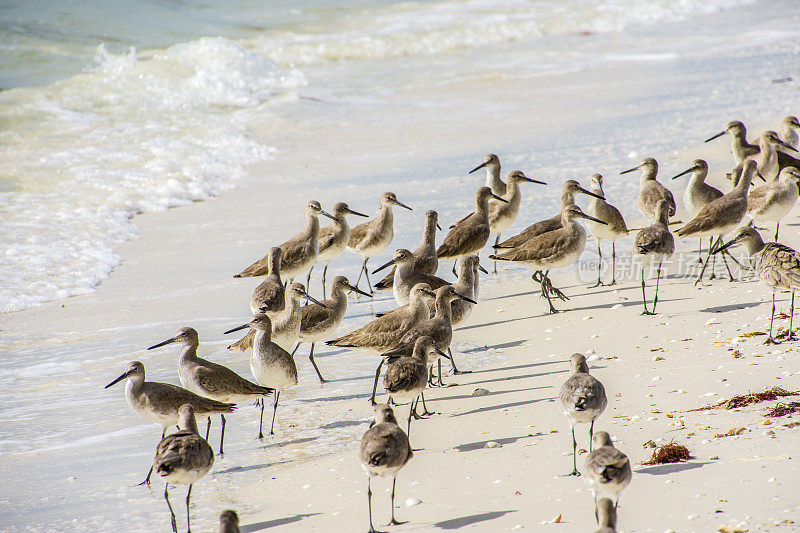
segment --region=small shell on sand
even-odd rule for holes
[[[495,441],[489,441],[485,444],[485,448],[498,448],[502,446],[497,442]]]

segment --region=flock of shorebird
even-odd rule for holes
[[[578,221],[584,218],[599,252],[601,240],[612,241],[611,285],[615,284],[615,241],[630,232],[619,210],[606,201],[601,175],[593,174],[589,191],[573,179],[563,183],[560,212],[501,242],[501,235],[515,222],[521,203],[520,184],[546,184],[514,170],[503,183],[499,158],[492,153],[470,173],[486,169],[486,183],[475,192],[475,211],[455,223],[437,248],[438,213],[427,211],[422,243],[415,251],[396,249],[390,260],[371,273],[393,268],[374,288],[392,291],[398,307],[350,333],[333,339],[348,309],[348,292],[373,296],[367,260],[386,251],[393,239],[393,207],[411,209],[390,192],[381,195],[378,216],[351,229],[347,216],[367,217],[341,202],[329,214],[315,200],[305,204],[305,228],[234,277],[264,277],[250,297],[251,320],[224,333],[247,329],[247,334],[228,348],[253,351],[249,360],[254,383],[222,365],[198,357],[198,331],[184,326],[174,336],[147,349],[174,343],[182,344],[177,373],[183,387],[145,380],[144,365],[136,360],[106,388],[126,379],[125,396],[133,411],[165,428],[145,484],[154,472],[164,480],[173,531],[178,530],[168,491],[170,484],[189,484],[186,500],[187,526],[190,531],[189,506],[192,484],[210,472],[215,457],[208,441],[212,415],[221,415],[219,454],[223,453],[226,414],[233,412],[236,403],[255,399],[261,408],[258,439],[263,438],[263,416],[267,396],[273,395],[273,411],[269,434],[273,435],[280,392],[299,383],[294,356],[301,343],[311,343],[309,357],[321,383],[326,382],[313,356],[317,342],[380,356],[371,398],[376,419],[361,441],[360,460],[369,477],[368,496],[371,533],[375,531],[372,521],[372,476],[392,477],[392,524],[400,523],[393,517],[396,476],[413,455],[409,440],[411,421],[432,414],[425,405],[424,389],[442,385],[441,357],[450,360],[454,373],[459,373],[450,347],[454,327],[468,318],[479,297],[479,253],[495,233],[493,260],[515,263],[531,269],[551,312],[557,312],[552,299],[569,300],[549,279],[549,271],[574,265],[584,250],[588,233]],[[728,247],[739,242],[745,246],[756,274],[773,291],[773,311],[768,342],[777,342],[772,334],[776,290],[791,290],[793,315],[794,291],[800,288],[800,253],[774,241],[765,244],[752,224],[740,227],[744,219],[776,222],[775,240],[781,220],[797,202],[800,177],[800,161],[792,155],[798,149],[798,118],[788,117],[782,122],[782,136],[766,130],[755,145],[748,143],[742,122],[730,122],[718,136],[731,134],[735,166],[729,175],[734,187],[726,195],[705,182],[709,166],[700,158],[676,177],[693,174],[683,199],[692,218],[677,231],[678,237],[699,237],[702,268],[699,279],[718,252],[727,266]],[[608,432],[594,433],[594,423],[608,404],[603,384],[591,375],[585,358],[577,353],[571,357],[571,374],[560,391],[560,404],[573,432],[573,475],[578,475],[574,424],[590,423],[590,450],[584,470],[595,496],[595,513],[602,532],[614,532],[619,494],[632,481],[629,459],[614,446]],[[642,259],[643,314],[655,314],[662,264],[676,249],[668,218],[676,214],[676,203],[670,191],[657,181],[658,163],[648,157],[637,166],[622,173],[641,171],[638,210],[653,222],[635,235],[634,253]],[[346,250],[362,255],[363,263],[355,285],[341,274],[332,279],[329,299],[325,290],[328,264]],[[400,427],[390,404],[375,404],[376,387],[384,365],[383,385],[391,401],[410,402],[406,431]],[[323,261],[323,300],[315,300],[306,291],[314,264]],[[645,293],[645,265],[657,266],[655,296],[649,310]],[[220,532],[239,532],[236,512],[228,510],[220,515]],[[454,259],[455,283],[436,276],[440,258]],[[196,417],[208,418],[205,439],[198,434]],[[578,193],[591,197],[585,212],[574,201]],[[711,237],[707,255],[702,259],[702,238]],[[333,219],[332,224],[320,229],[319,215]],[[603,284],[599,259],[595,287]],[[735,238],[723,244],[722,237],[736,229]],[[758,177],[766,183],[751,190],[751,182]],[[784,337],[792,340],[791,317]],[[362,275],[367,281],[367,291],[358,288]],[[293,281],[306,273],[306,286]],[[167,428],[177,425],[180,431],[166,435]]]

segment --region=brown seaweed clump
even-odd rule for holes
[[[711,405],[689,410],[689,412],[700,411],[712,409],[732,409],[744,407],[753,404],[765,401],[775,400],[781,397],[800,395],[800,392],[794,391],[787,391],[780,387],[771,387],[761,392],[735,396],[726,401]]]
[[[687,447],[672,441],[671,442],[658,447],[653,452],[651,457],[648,461],[641,463],[644,465],[654,465],[672,463],[685,462],[692,458]]]
[[[776,405],[770,410],[768,412],[766,416],[771,417],[779,417],[798,412],[800,412],[800,402],[791,402],[784,404],[785,403],[780,403]]]

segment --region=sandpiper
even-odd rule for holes
[[[239,526],[239,518],[237,513],[233,510],[228,509],[223,511],[220,515],[218,524],[217,533],[241,533]]]
[[[425,227],[421,244],[413,253],[414,259],[414,270],[431,276],[435,275],[438,269],[438,258],[436,255],[436,247],[435,238],[437,229],[442,230],[438,223],[438,213],[433,210],[428,210],[425,216]],[[384,279],[374,285],[374,288],[380,290],[387,290],[392,288],[396,267],[391,270]]]
[[[637,205],[640,212],[653,221],[657,215],[656,210],[656,205],[658,201],[663,199],[667,201],[669,206],[669,216],[673,216],[676,211],[676,205],[671,191],[657,181],[658,164],[654,158],[649,157],[642,160],[640,165],[624,171],[620,174],[625,174],[639,170],[641,171],[640,184],[640,192],[638,198]]]
[[[695,159],[690,167],[676,175],[672,178],[673,180],[684,175],[691,173],[692,177],[687,187],[684,192],[683,199],[685,205],[691,217],[695,217],[707,204],[723,196],[723,193],[718,189],[706,183],[706,179],[708,174],[708,165],[706,161],[702,159]],[[702,238],[699,238],[699,246],[698,250],[699,262],[703,264],[702,255]],[[713,245],[713,237],[709,237],[709,250]]]
[[[666,200],[660,200],[656,207],[657,218],[653,224],[639,231],[634,241],[634,253],[643,257],[641,269],[641,284],[644,309],[642,315],[654,315],[657,304],[660,274],[663,261],[674,253],[674,239],[669,230],[669,205]],[[646,304],[647,300],[645,292],[645,266],[657,263],[657,278],[652,310],[648,310]]]
[[[781,140],[792,149],[782,147],[778,148],[792,156],[796,156],[798,147],[800,149],[800,137],[796,130],[800,128],[800,123],[797,117],[793,116],[787,116],[782,119],[780,131]]]
[[[798,187],[800,183],[800,170],[793,167],[787,167],[780,171],[778,180],[766,183],[749,191],[747,199],[747,215],[756,222],[768,221],[777,223],[774,240],[778,240],[780,221],[796,204],[798,197]]]
[[[758,155],[759,151],[759,146],[753,143],[749,143],[746,139],[746,129],[743,123],[739,121],[730,121],[724,130],[710,137],[703,142],[707,143],[726,134],[731,134],[732,138],[732,147],[731,152],[737,165],[742,163],[746,158]]]
[[[409,299],[409,294],[412,288],[419,283],[426,283],[434,290],[452,283],[433,275],[426,274],[415,269],[416,258],[411,251],[402,248],[395,251],[391,260],[381,266],[373,271],[374,274],[391,266],[396,265],[396,270],[392,286],[393,294],[396,301],[400,306],[408,304]]]
[[[339,202],[334,207],[333,212],[334,222],[330,225],[319,229],[318,246],[319,251],[317,259],[318,262],[324,262],[324,267],[322,276],[323,296],[324,300],[326,297],[326,277],[327,271],[330,261],[340,256],[345,250],[350,239],[351,229],[346,219],[347,215],[353,215],[368,218],[368,216],[353,210],[345,202]],[[307,285],[310,291],[310,278],[307,283]],[[311,271],[308,272],[310,277]]]
[[[612,280],[608,285],[615,285],[615,263],[616,259],[615,248],[615,240],[627,236],[628,230],[624,219],[618,209],[612,205],[607,203],[603,189],[603,177],[599,174],[594,174],[591,179],[591,190],[597,196],[590,198],[587,210],[589,215],[606,222],[602,225],[592,221],[587,221],[587,229],[597,243],[598,255],[598,279],[594,287],[603,285],[601,278],[601,269],[602,255],[600,241],[605,239],[612,241]]]
[[[280,247],[274,247],[270,249],[268,256],[268,270],[264,279],[254,290],[251,298],[250,307],[252,313],[263,312],[271,316],[273,316],[283,310],[285,305],[285,286],[281,279],[281,275],[280,266],[282,258],[282,253]]]
[[[471,174],[483,168],[486,168],[486,177],[485,186],[490,188],[495,195],[502,196],[506,194],[506,183],[501,180],[501,165],[498,156],[494,154],[487,154],[484,159],[484,162],[473,169],[468,173]]]
[[[593,438],[594,450],[587,457],[585,464],[586,477],[595,500],[595,506],[597,506],[597,493],[608,494],[614,498],[614,507],[616,511],[621,492],[629,485],[632,478],[632,472],[630,462],[627,456],[615,448],[609,433],[600,430]]]

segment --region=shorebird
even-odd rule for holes
[[[780,135],[783,142],[791,148],[791,149],[780,147],[781,151],[784,151],[790,155],[796,155],[798,147],[800,149],[800,137],[795,129],[800,129],[800,123],[797,117],[793,116],[785,116],[781,123]]]
[[[291,281],[300,275],[311,269],[317,260],[319,250],[318,246],[319,226],[318,215],[323,215],[335,221],[333,216],[323,210],[319,202],[311,200],[307,203],[304,211],[306,221],[304,229],[285,242],[278,246],[282,251],[281,274],[287,279]],[[264,275],[268,272],[269,262],[268,255],[251,265],[233,277],[255,277]]]
[[[508,174],[506,192],[501,198],[506,202],[490,202],[489,207],[489,225],[491,234],[496,234],[495,245],[499,244],[501,234],[509,228],[516,220],[519,210],[521,202],[521,197],[519,185],[524,182],[534,183],[546,185],[545,182],[536,180],[529,178],[521,171],[514,171]],[[496,262],[494,268],[494,273],[497,273]]]
[[[409,294],[412,288],[419,283],[426,283],[434,290],[452,283],[433,275],[426,274],[415,269],[416,258],[412,252],[406,249],[402,248],[395,251],[391,260],[381,266],[373,271],[374,274],[391,266],[396,264],[396,269],[392,287],[394,297],[399,306],[408,304],[409,299]]]
[[[463,257],[459,265],[459,273],[457,282],[453,286],[457,294],[462,295],[477,302],[479,289],[479,278],[478,271],[489,273],[479,263],[479,256],[472,254]],[[466,299],[457,299],[451,303],[452,325],[454,327],[466,321],[470,315],[475,304]]]
[[[336,276],[331,282],[331,298],[323,301],[319,304],[311,304],[301,308],[301,322],[299,332],[299,339],[292,353],[292,356],[303,342],[311,342],[309,358],[322,384],[326,381],[323,377],[314,359],[314,351],[315,343],[329,338],[337,329],[341,323],[347,311],[348,303],[346,291],[351,290],[368,297],[369,295],[349,283],[345,276]]]
[[[412,355],[416,339],[423,336],[428,336],[433,339],[437,348],[442,351],[449,350],[449,346],[452,340],[452,302],[459,299],[475,304],[476,302],[470,298],[456,293],[452,285],[447,285],[435,290],[435,312],[434,316],[420,322],[405,333],[393,346],[391,351],[392,355],[403,355],[408,356]],[[380,371],[384,362],[382,359],[376,371],[375,381],[371,400],[373,405]],[[441,362],[436,356],[430,363],[439,362],[439,380],[441,385]],[[460,373],[456,366],[451,353],[448,354],[453,366],[454,373]]]
[[[131,361],[125,372],[105,387],[107,389],[119,382],[127,379],[125,390],[126,400],[130,407],[138,414],[149,421],[163,425],[162,440],[168,427],[178,424],[179,418],[179,411],[182,405],[189,403],[197,415],[203,417],[233,412],[236,407],[233,403],[225,403],[200,396],[186,389],[167,383],[145,381],[145,367],[140,361]],[[149,484],[150,479],[153,469],[151,468],[142,484]]]
[[[433,210],[428,210],[425,216],[425,227],[421,245],[412,253],[415,259],[414,266],[414,270],[431,276],[435,275],[438,269],[438,259],[436,253],[436,245],[435,241],[437,229],[442,230],[438,223],[438,213]],[[391,272],[382,280],[374,285],[374,288],[380,290],[387,290],[392,288],[396,268],[393,268]]]
[[[657,181],[658,165],[655,159],[649,157],[642,160],[640,165],[624,171],[620,174],[626,174],[640,169],[642,173],[640,179],[640,192],[638,197],[637,206],[640,212],[653,221],[656,216],[656,205],[659,200],[663,199],[667,201],[670,208],[669,212],[669,216],[673,216],[676,211],[676,205],[671,191]]]
[[[737,165],[742,163],[746,158],[758,155],[760,147],[756,144],[750,143],[746,140],[746,129],[742,122],[738,121],[730,121],[724,130],[708,138],[703,142],[707,143],[720,137],[726,134],[731,134],[732,138],[732,147],[731,152]]]
[[[339,202],[334,207],[333,212],[334,222],[330,225],[319,229],[318,246],[319,251],[317,259],[318,262],[324,262],[324,267],[322,277],[323,295],[323,299],[326,299],[326,277],[328,266],[330,261],[340,256],[345,250],[349,242],[351,231],[346,219],[346,215],[353,215],[368,218],[367,215],[354,211],[345,202]],[[311,270],[309,270],[309,281],[307,284],[310,291],[310,278]]]
[[[658,300],[657,298],[662,262],[674,253],[674,239],[669,230],[669,212],[670,206],[666,200],[660,200],[656,207],[656,221],[651,225],[641,230],[636,236],[634,246],[634,253],[643,256],[641,269],[643,305],[644,309],[642,314],[649,315],[654,315]],[[657,279],[652,311],[647,310],[645,288],[645,267],[648,262],[652,266],[652,262],[657,262]]]
[[[427,304],[427,300],[436,296],[427,284],[419,284],[411,290],[409,304],[393,310],[375,319],[358,329],[339,338],[327,341],[326,344],[360,351],[374,355],[379,355],[397,346],[405,334],[422,322],[430,318],[430,312]]]
[[[687,208],[691,217],[695,217],[700,211],[704,207],[710,202],[722,197],[723,193],[718,189],[710,185],[705,182],[708,174],[708,166],[705,160],[699,159],[695,159],[689,168],[674,176],[673,180],[690,173],[692,174],[689,184],[684,192],[683,198],[684,204]],[[702,255],[702,238],[699,238],[699,246],[698,250],[699,258],[699,262],[703,264]],[[713,245],[713,237],[709,237],[709,250]]]
[[[225,366],[198,357],[199,338],[196,330],[189,327],[182,327],[175,336],[146,349],[151,350],[176,342],[184,345],[181,351],[178,366],[178,373],[181,384],[187,389],[201,396],[226,403],[238,403],[252,399],[260,399],[272,393],[273,389],[252,383]],[[220,413],[222,427],[220,441],[219,454],[223,455],[224,436],[226,423],[224,414]],[[208,417],[206,439],[208,439],[211,423],[210,417]]]
[[[489,199],[494,198],[501,202],[508,203],[505,199],[494,194],[489,187],[480,187],[476,193],[476,211],[463,218],[455,224],[446,236],[443,242],[436,251],[438,259],[447,258],[452,258],[456,260],[461,256],[479,252],[485,245],[490,235],[489,216]],[[455,263],[453,270],[455,274]]]
[[[271,316],[283,311],[285,304],[285,286],[281,279],[281,273],[280,266],[282,258],[282,253],[280,247],[272,247],[269,252],[268,257],[268,270],[264,279],[254,290],[251,298],[250,307],[252,313],[263,312]]]
[[[540,235],[529,240],[519,247],[506,251],[501,254],[490,255],[491,259],[510,261],[531,269],[542,272],[539,280],[542,292],[548,300],[551,314],[557,312],[552,303],[551,294],[563,300],[568,299],[561,291],[553,287],[548,275],[549,270],[567,267],[573,265],[578,259],[584,250],[586,241],[586,230],[576,221],[579,217],[602,224],[607,223],[585,214],[578,206],[573,204],[565,207],[562,211],[562,227],[558,229]]]
[[[602,498],[597,502],[596,511],[599,528],[595,533],[616,533],[616,523],[617,519],[616,514],[616,509],[609,498]]]
[[[390,524],[396,525],[404,523],[396,520],[394,514],[394,503],[397,473],[406,465],[413,455],[408,437],[399,426],[392,410],[388,405],[380,404],[375,406],[375,419],[373,424],[362,437],[359,456],[361,464],[368,477],[368,502],[370,526],[369,533],[378,533],[373,526],[371,497],[372,498],[371,481],[374,476],[392,476],[391,510],[392,516]]]
[[[739,229],[733,239],[727,243],[717,248],[715,254],[735,244],[744,244],[752,265],[761,282],[772,291],[772,307],[769,334],[765,344],[772,344],[777,343],[772,333],[775,310],[775,292],[787,290],[792,293],[789,327],[786,331],[786,340],[795,340],[792,324],[794,309],[794,293],[800,289],[800,253],[785,245],[776,242],[764,243],[758,232],[753,227],[744,227]]]
[[[593,438],[594,451],[590,452],[585,463],[585,470],[589,484],[595,500],[595,506],[597,510],[597,492],[611,495],[614,499],[614,507],[616,511],[621,492],[629,485],[632,477],[632,471],[628,457],[615,447],[608,433],[600,430]]]
[[[558,229],[562,227],[562,213],[565,207],[575,204],[575,195],[579,193],[600,199],[604,198],[582,187],[577,180],[568,180],[562,185],[561,203],[561,207],[558,213],[549,219],[537,222],[527,228],[518,234],[492,247],[496,249],[511,248],[515,248],[522,245],[529,240],[541,234]]]
[[[777,179],[779,173],[783,168],[792,167],[800,169],[800,161],[788,153],[782,151],[778,151],[778,148],[783,147],[789,152],[797,152],[794,148],[780,140],[776,132],[769,130],[762,133],[759,139],[759,154],[751,157],[758,163],[758,175],[767,181]]]
[[[722,236],[736,229],[747,212],[747,198],[749,188],[757,170],[755,160],[747,160],[744,165],[742,177],[734,188],[728,193],[704,206],[694,218],[677,231],[678,236],[683,238],[692,237],[702,237],[707,236],[716,237],[720,243]],[[712,246],[695,284],[699,283],[708,264]],[[723,260],[728,271],[729,279],[733,282],[733,277],[723,254]]]
[[[170,502],[168,492],[169,484],[184,484],[189,485],[186,500],[187,524],[187,531],[191,533],[190,513],[189,504],[193,484],[198,480],[204,477],[211,469],[214,463],[214,452],[206,440],[199,436],[193,408],[188,402],[179,408],[179,431],[164,437],[158,445],[153,463],[153,469],[165,482],[165,488],[164,497],[168,505],[171,517],[171,524],[173,532],[177,533],[176,517]]]
[[[220,514],[217,533],[241,533],[239,526],[239,518],[237,513],[233,510],[227,509]]]
[[[486,168],[486,177],[485,186],[490,188],[495,195],[501,196],[505,195],[507,190],[505,181],[504,183],[500,177],[501,165],[498,156],[494,154],[489,154],[484,157],[484,162],[469,172],[471,174],[483,168]]]
[[[592,221],[587,221],[587,229],[597,243],[598,255],[598,280],[594,287],[603,285],[601,278],[601,268],[602,256],[600,243],[602,239],[610,240],[612,244],[612,280],[609,285],[615,285],[615,261],[616,257],[615,250],[615,240],[627,236],[628,230],[624,219],[617,208],[606,202],[603,190],[603,177],[599,174],[593,174],[591,181],[591,190],[596,196],[590,198],[587,211],[589,215],[606,222],[602,225]]]
[[[369,258],[383,252],[393,240],[394,231],[392,207],[398,206],[409,210],[413,209],[399,201],[393,192],[385,192],[380,199],[380,208],[377,216],[373,219],[359,225],[352,229],[347,247],[349,251],[360,254],[364,260],[356,285],[358,287],[362,274],[365,275],[370,294],[374,293],[368,275],[367,263]]]
[[[780,221],[796,204],[798,197],[798,186],[800,186],[800,170],[793,167],[787,167],[780,171],[779,179],[750,190],[747,199],[747,215],[757,222],[768,221],[776,223],[775,242],[778,238]]]
[[[410,427],[412,416],[418,419],[422,417],[416,413],[416,407],[423,392],[428,383],[428,359],[429,355],[448,357],[443,351],[436,347],[434,339],[428,336],[421,336],[416,339],[411,356],[388,352],[384,355],[387,368],[384,374],[383,384],[384,388],[392,400],[410,401],[407,432],[410,440]]]
[[[580,476],[576,464],[576,453],[577,445],[574,426],[579,423],[590,423],[589,431],[590,453],[594,422],[603,412],[607,405],[607,399],[604,387],[600,381],[590,375],[585,356],[579,353],[571,355],[570,364],[570,377],[565,381],[560,390],[559,396],[562,412],[569,422],[572,434],[573,452],[573,470],[569,475]]]
[[[298,340],[302,317],[302,307],[299,300],[304,299],[324,307],[319,301],[308,295],[302,283],[291,283],[286,287],[284,297],[285,305],[282,311],[271,316],[272,332],[271,337],[272,341],[285,349],[291,348]],[[228,348],[245,352],[253,346],[256,331],[252,328],[242,339],[228,346]],[[265,312],[259,308],[256,313]]]
[[[256,330],[253,349],[250,359],[251,373],[259,385],[275,389],[272,421],[270,431],[270,435],[274,434],[275,417],[280,394],[283,389],[296,385],[298,381],[297,369],[293,358],[285,349],[271,341],[272,325],[268,316],[262,313],[254,314],[250,322],[224,332],[227,334],[247,328],[252,328]],[[258,438],[263,439],[263,415],[265,402],[261,401],[261,408],[259,432]]]

